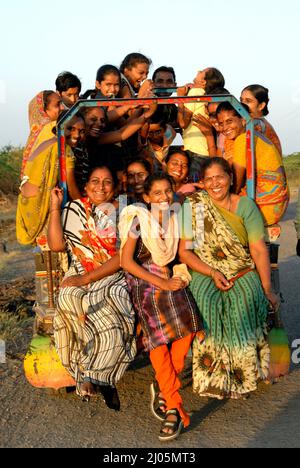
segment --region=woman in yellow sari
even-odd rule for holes
[[[259,120],[257,127],[257,131],[264,135],[267,139],[271,141],[277,149],[280,155],[282,156],[282,148],[280,140],[276,132],[272,126],[265,117],[269,115],[268,103],[269,105],[269,90],[263,86],[258,84],[247,86],[242,92],[240,100],[243,104],[245,104],[249,107],[250,113],[251,118]]]
[[[288,206],[290,196],[284,167],[282,157],[274,145],[261,133],[255,132],[255,158],[256,168],[255,175],[256,191],[255,200],[263,216],[265,225],[271,226],[279,222],[282,218]],[[219,105],[217,111],[217,117],[220,130],[224,135],[226,139],[232,142],[233,146],[232,160],[231,161],[233,167],[235,187],[234,189],[235,193],[242,196],[246,196],[246,170],[247,166],[246,155],[246,143],[245,122],[230,103],[225,102]]]
[[[25,245],[34,245],[40,240],[42,246],[46,244],[46,236],[50,205],[50,192],[58,183],[58,144],[54,129],[57,122],[50,122],[44,126],[36,140],[31,153],[27,160],[20,189],[21,192],[18,199],[16,222],[16,229],[18,242]],[[76,186],[74,176],[74,157],[71,148],[76,147],[77,143],[81,140],[85,132],[85,126],[83,118],[77,114],[66,126],[65,132],[66,142],[67,164],[67,181],[71,198],[78,198],[80,194]]]

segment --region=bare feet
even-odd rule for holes
[[[171,414],[166,416],[165,421],[175,423],[177,423],[178,419],[179,418],[175,415]],[[162,432],[164,432],[166,434],[173,434],[174,432],[175,431],[167,427],[163,427]]]
[[[93,397],[97,396],[97,394],[96,390],[94,386],[91,382],[84,382],[81,386],[81,396],[86,397],[84,396]]]

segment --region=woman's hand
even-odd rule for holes
[[[193,116],[193,124],[202,132],[204,136],[209,136],[213,134],[213,127],[209,120],[207,119],[203,116],[199,114]]]
[[[89,283],[87,283],[85,276],[81,275],[79,275],[70,277],[64,279],[60,287],[62,288],[75,287],[79,287],[84,286]]]
[[[156,111],[158,106],[155,102],[153,102],[144,113],[144,115],[145,119],[149,119]]]
[[[165,291],[172,291],[174,292],[185,288],[186,287],[185,283],[181,278],[177,277],[174,277],[169,280],[162,280],[160,288]]]
[[[183,97],[187,96],[189,91],[193,86],[192,84],[188,84],[184,86],[182,86],[177,88],[177,96],[179,97]]]
[[[153,93],[154,84],[153,81],[148,79],[149,80],[144,81],[144,82],[141,86],[138,93],[138,98],[142,98],[155,97]]]
[[[147,121],[144,126],[140,129],[140,137],[145,140],[145,144],[148,137],[150,125]]]
[[[212,274],[212,278],[217,288],[222,291],[225,292],[229,290],[233,287],[234,284],[233,283],[228,281],[222,273],[216,270],[213,270]]]
[[[56,209],[60,210],[63,202],[63,190],[57,187],[55,187],[51,192],[51,210],[56,210]]]
[[[279,307],[280,303],[280,301],[279,296],[272,292],[267,292],[269,293],[265,293],[266,298],[268,299],[271,305],[275,312]]]

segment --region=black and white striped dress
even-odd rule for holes
[[[135,316],[123,272],[119,272],[113,275],[97,281],[88,286],[63,288],[59,293],[57,311],[54,322],[56,347],[63,364],[74,378],[77,385],[77,393],[80,394],[80,387],[83,382],[91,382],[96,385],[109,385],[114,386],[123,376],[128,366],[133,360],[136,354],[136,343],[134,334]],[[105,259],[111,258],[101,245],[96,246],[99,235],[96,230],[94,207],[89,213],[81,199],[68,204],[63,213],[64,231],[69,250],[72,256],[73,264],[66,277],[82,274],[86,271],[85,266],[100,256]],[[110,219],[102,213],[101,218],[101,224],[109,230],[112,224]]]

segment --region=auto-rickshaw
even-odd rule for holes
[[[36,312],[36,324],[33,338],[24,362],[25,374],[31,385],[40,388],[52,388],[56,390],[67,387],[73,387],[75,383],[71,377],[63,367],[55,350],[52,325],[53,319],[55,313],[56,299],[59,287],[59,274],[56,273],[55,258],[50,252],[46,252],[41,257],[43,262],[40,266],[40,272],[36,272],[36,280],[38,296],[36,304],[34,308]],[[216,103],[229,102],[246,122],[247,160],[247,193],[250,198],[255,199],[255,154],[254,133],[255,123],[240,102],[233,95],[195,96],[197,97],[160,97],[137,99],[103,99],[79,100],[66,114],[61,120],[57,128],[59,151],[59,163],[60,185],[64,194],[64,205],[67,201],[66,160],[64,126],[80,109],[88,107],[129,106],[146,106],[154,103],[160,105],[198,102]],[[278,250],[279,246],[276,242],[280,235],[280,226],[268,226],[266,230],[270,248],[273,287],[276,293],[280,294],[278,262]],[[172,88],[163,90],[167,93],[176,90]]]

